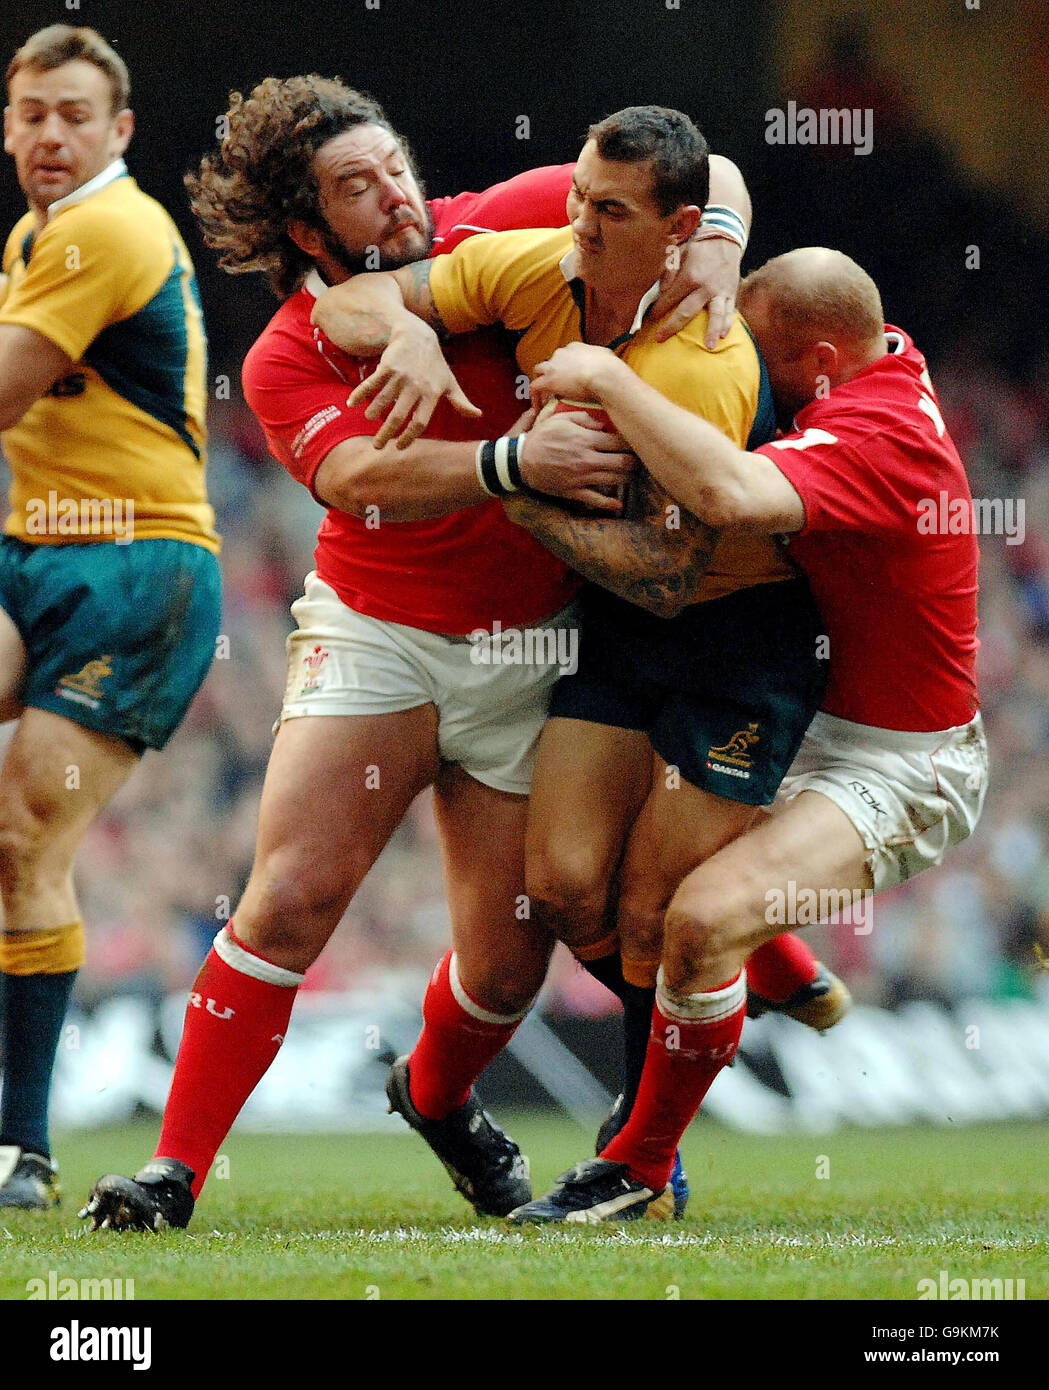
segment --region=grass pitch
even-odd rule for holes
[[[103,1171],[133,1172],[152,1150],[156,1125],[58,1137],[65,1205],[48,1215],[0,1211],[0,1298],[25,1300],[29,1279],[133,1278],[136,1299],[436,1299],[441,1300],[916,1299],[918,1279],[940,1277],[1025,1279],[1027,1300],[1046,1298],[1049,1283],[1049,1128],[1036,1123],[960,1129],[854,1130],[827,1136],[775,1139],[744,1136],[701,1121],[688,1132],[684,1153],[693,1191],[689,1214],[681,1223],[640,1222],[592,1229],[512,1230],[497,1220],[476,1221],[422,1141],[392,1125],[390,1134],[351,1136],[234,1136],[224,1149],[229,1177],[211,1177],[189,1231],[154,1236],[89,1233],[74,1217],[92,1180]],[[507,1127],[531,1157],[535,1191],[544,1191],[560,1171],[588,1154],[591,1135],[568,1120],[519,1115]]]

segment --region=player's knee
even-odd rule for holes
[[[237,931],[249,945],[266,959],[293,969],[304,968],[316,958],[341,919],[351,890],[343,876],[309,873],[301,864],[295,868],[282,869],[271,864],[262,875],[253,875],[235,917]]]
[[[533,918],[569,946],[586,944],[603,930],[608,896],[607,876],[603,867],[584,855],[574,857],[538,855],[530,858],[527,873],[527,891]]]
[[[695,894],[687,898],[677,897],[671,902],[665,917],[664,968],[666,977],[672,984],[711,974],[733,953],[735,936],[732,914],[727,901],[711,895]]]
[[[302,925],[263,916],[245,920],[242,915],[234,918],[234,930],[249,950],[273,965],[299,973],[305,972],[317,959],[326,943],[327,936],[321,938],[308,932]]]
[[[543,982],[544,972],[539,972],[530,978],[513,979],[487,972],[467,982],[463,980],[464,988],[477,1005],[488,1013],[504,1018],[513,1017],[530,1008]]]
[[[37,886],[41,874],[48,841],[47,826],[42,820],[30,816],[13,814],[9,811],[0,810],[0,890],[5,896],[22,893]]]

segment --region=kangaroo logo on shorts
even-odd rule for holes
[[[55,693],[66,699],[97,708],[103,695],[100,682],[112,674],[111,656],[106,655],[88,662],[77,672],[61,677]]]
[[[760,740],[757,722],[751,722],[747,728],[736,732],[724,745],[708,748],[706,768],[749,780],[752,759],[749,749]]]
[[[331,653],[317,644],[310,653],[303,658],[303,664],[305,671],[303,683],[300,689],[300,694],[305,694],[319,688],[322,668]]]

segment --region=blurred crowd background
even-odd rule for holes
[[[176,173],[208,143],[207,100],[223,110],[226,89],[276,71],[337,71],[382,97],[418,148],[434,194],[475,187],[533,164],[571,157],[584,124],[629,101],[656,100],[685,107],[742,166],[754,195],[755,227],[747,268],[793,245],[821,242],[848,250],[877,277],[889,319],[908,329],[926,352],[951,433],[967,465],[974,495],[1025,501],[1024,543],[992,535],[983,541],[980,672],[994,775],[978,833],[939,869],[877,900],[869,936],[838,925],[813,931],[821,955],[869,1003],[1049,994],[1037,948],[1049,941],[1049,355],[1044,330],[1049,298],[1049,243],[1037,196],[986,176],[923,108],[920,83],[884,60],[877,34],[855,21],[824,31],[809,45],[784,43],[795,66],[777,63],[774,36],[789,31],[791,7],[756,3],[743,51],[725,23],[705,29],[705,62],[719,80],[697,92],[694,64],[660,85],[623,66],[592,93],[576,74],[563,119],[525,148],[448,130],[447,107],[419,110],[404,93],[390,100],[380,40],[367,36],[359,66],[331,24],[322,50],[297,31],[290,51],[259,40],[220,70],[219,41],[205,46],[194,120],[172,123],[167,132],[141,65],[152,10],[171,44],[190,41],[158,8],[99,4],[80,19],[127,43],[142,130],[129,162],[146,191],[159,192],[185,228],[199,268],[212,337],[213,370],[231,378],[230,398],[212,403],[209,479],[223,537],[225,646],[185,723],[164,754],[152,754],[88,835],[80,858],[79,884],[91,948],[77,988],[84,1004],[119,987],[158,994],[185,988],[251,870],[258,802],[284,683],[284,641],[310,556],[321,509],[268,455],[260,431],[239,398],[238,360],[273,308],[260,286],[218,277],[180,201]],[[437,842],[427,797],[422,796],[372,873],[306,984],[311,989],[339,989],[426,975],[449,937]],[[838,148],[771,147],[763,139],[763,110],[792,98],[800,105],[873,108],[875,152],[863,158]],[[610,997],[566,960],[557,962],[547,988],[549,1010],[597,1016],[611,1009]],[[31,3],[2,21],[8,52],[36,26],[66,17],[53,6]],[[395,0],[383,0],[387,52],[400,41]],[[22,209],[9,176],[0,203],[9,226]],[[992,53],[980,81],[989,90],[1000,78]],[[196,73],[185,49],[165,66]],[[318,815],[338,813],[318,786]],[[749,72],[746,100],[730,105]],[[699,7],[714,26],[718,6]]]

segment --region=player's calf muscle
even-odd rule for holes
[[[17,805],[12,797],[0,798],[0,890],[6,895],[16,893],[31,883],[41,854],[47,843],[46,824],[26,812],[25,808]]]
[[[668,979],[678,988],[709,989],[733,975],[748,955],[781,930],[766,923],[764,885],[771,879],[757,872],[751,881],[744,872],[737,879],[722,872],[716,858],[690,875],[676,892],[666,913],[664,964]]]
[[[41,898],[52,898],[57,894],[65,897],[72,863],[72,855],[43,854],[45,847],[37,840],[28,839],[18,829],[0,829],[0,892],[10,926],[14,915],[20,917],[24,910],[42,909]],[[34,923],[18,924],[17,929],[31,929]]]

